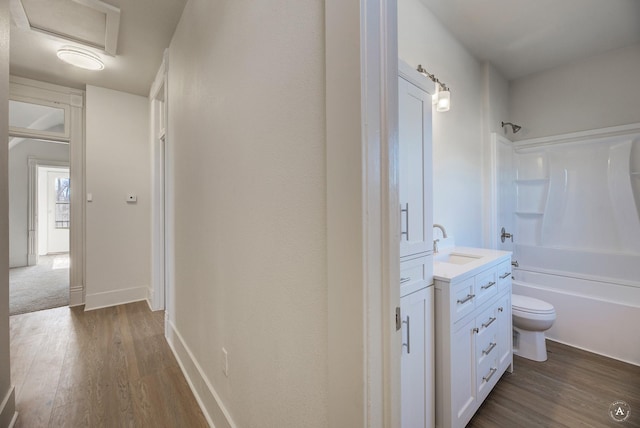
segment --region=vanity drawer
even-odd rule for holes
[[[511,279],[512,281],[511,272],[511,261],[507,259],[507,261],[500,263],[497,268],[498,282],[498,290],[501,291],[505,290],[511,286]]]
[[[477,399],[481,402],[485,399],[488,394],[499,379],[501,375],[499,371],[497,352],[493,357],[484,359],[477,367],[476,370]]]
[[[495,268],[481,272],[475,276],[476,305],[478,306],[498,294],[497,273]]]
[[[455,285],[451,291],[451,315],[454,322],[460,319],[474,310],[476,297],[475,290],[475,281],[474,276]]]
[[[405,296],[432,284],[433,280],[433,266],[432,255],[425,255],[427,256],[418,257],[413,259],[401,261],[400,266],[400,295],[401,297]]]

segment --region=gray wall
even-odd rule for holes
[[[9,150],[9,220],[10,230],[9,234],[10,252],[10,267],[27,266],[28,256],[28,177],[29,171],[27,158],[32,157],[41,160],[48,160],[69,162],[69,146],[65,144],[51,143],[28,139],[17,144]]]
[[[5,402],[5,397],[9,396],[4,408],[0,408],[0,427],[4,428],[8,426],[15,412],[15,403],[10,376],[9,320],[9,279],[8,266],[9,256],[8,191],[8,98],[9,76],[9,33],[10,23],[8,2],[3,0],[0,4],[0,141],[4,142],[0,146],[0,403]]]
[[[175,297],[170,312],[173,324],[237,426],[324,427],[328,425],[327,312],[327,268],[325,148],[324,4],[315,0],[256,2],[193,0],[187,4],[171,44],[169,67],[169,141],[172,145],[175,177]],[[229,377],[223,376],[221,348],[228,350]],[[217,426],[225,426],[218,411],[206,402]]]

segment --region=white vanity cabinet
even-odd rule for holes
[[[434,337],[433,333],[434,323],[433,308],[434,300],[434,287],[430,286],[410,294],[401,298],[402,328],[401,384],[401,422],[403,428],[414,428],[433,427],[435,422],[433,376],[434,378]]]
[[[400,76],[399,81],[399,143],[398,154],[400,217],[401,229],[400,258],[421,253],[432,253],[433,244],[432,173],[432,154],[431,97],[428,93]]]
[[[401,428],[431,428],[435,425],[434,376],[434,298],[433,275],[432,165],[431,96],[425,89],[427,79],[405,63],[400,60],[399,77],[399,139],[398,150],[400,230],[400,304],[403,343],[401,358]]]
[[[512,338],[510,253],[486,250],[485,256],[470,264],[468,272],[458,265],[447,271],[446,267],[435,267],[436,392],[436,426],[444,428],[465,426],[505,371],[512,368]],[[455,276],[446,274],[455,272]]]

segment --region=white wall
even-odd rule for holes
[[[443,113],[433,112],[434,222],[445,225],[448,233],[456,237],[456,244],[470,246],[483,246],[483,146],[484,142],[483,131],[483,67],[448,31],[419,0],[398,0],[398,21],[399,57],[414,67],[420,64],[451,88],[451,111]]]
[[[8,2],[0,2],[0,141],[4,142],[0,146],[0,244],[0,296],[0,427],[8,427],[15,413],[15,405],[14,390],[11,384],[10,372],[9,321],[9,249],[8,180],[8,112],[9,70],[9,33],[10,23]]]
[[[226,427],[232,419],[238,427],[327,427],[327,301],[324,66],[324,3],[313,1],[289,1],[253,2],[192,0],[187,4],[171,44],[169,60],[169,156],[173,158],[175,201],[175,294],[169,297],[170,327],[169,338],[216,427]],[[223,376],[221,348],[228,350],[229,377]]]
[[[10,249],[10,267],[27,266],[28,256],[28,177],[29,173],[28,162],[29,157],[46,160],[69,162],[69,146],[65,144],[49,143],[37,140],[25,139],[9,150],[9,215],[10,233],[9,237]]]
[[[150,161],[148,100],[143,97],[93,86],[87,86],[86,95],[86,190],[93,195],[93,202],[87,202],[86,215],[86,309],[146,299],[150,280]],[[128,193],[137,194],[137,203],[127,203],[125,199]]]
[[[515,80],[511,82],[509,103],[511,119],[523,127],[522,131],[515,135],[515,140],[534,138],[640,122],[640,84],[638,84],[638,70],[640,70],[640,44],[638,44],[573,62],[559,67]]]

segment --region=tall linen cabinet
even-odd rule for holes
[[[401,228],[400,245],[400,291],[402,330],[401,385],[401,419],[403,428],[430,428],[435,426],[434,382],[434,298],[433,273],[432,154],[431,95],[427,92],[428,82],[426,78],[400,60],[399,75],[399,190]]]

